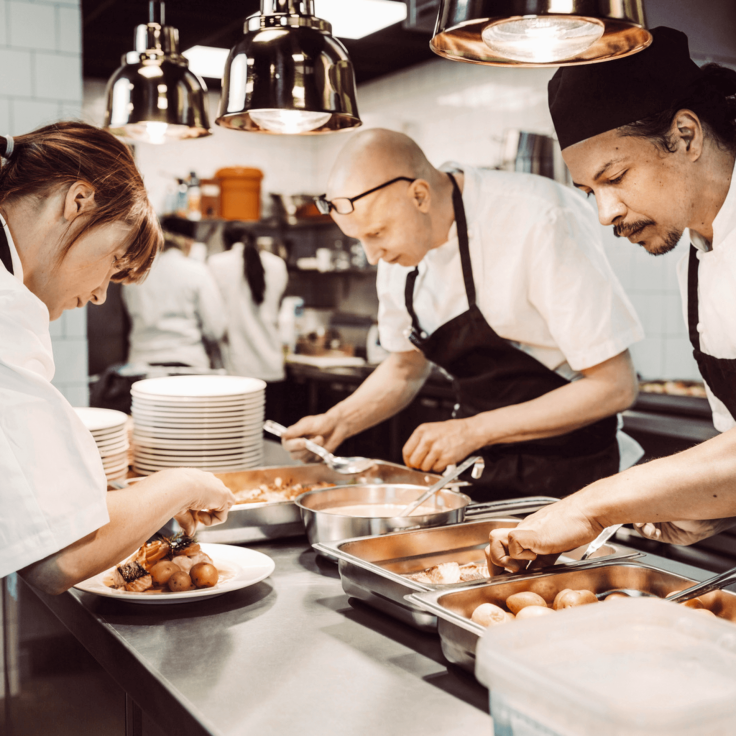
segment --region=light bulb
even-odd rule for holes
[[[519,62],[552,63],[572,58],[586,50],[602,37],[604,30],[603,23],[594,19],[568,18],[560,16],[531,16],[515,20],[511,20],[490,25],[483,30],[482,37],[487,46],[500,57]]]
[[[165,141],[168,127],[168,123],[158,122],[144,122],[145,130],[145,134],[151,144],[163,144]]]
[[[251,110],[250,116],[253,121],[263,129],[280,134],[303,134],[320,128],[330,120],[332,113],[326,113],[296,110],[274,109]]]

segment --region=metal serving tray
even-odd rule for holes
[[[332,483],[341,486],[363,483],[406,483],[428,486],[437,481],[440,476],[413,470],[393,463],[378,461],[376,465],[364,473],[348,476],[338,473],[322,463],[295,466],[267,467],[232,473],[216,474],[233,492],[248,488],[254,488],[262,484],[271,484],[279,477],[286,483],[300,483],[306,486],[322,482]],[[226,522],[211,528],[198,530],[198,537],[202,542],[217,543],[242,543],[303,535],[305,530],[299,509],[293,501],[238,504],[231,508]]]
[[[438,627],[437,615],[405,599],[408,594],[432,591],[445,591],[462,587],[483,585],[485,581],[447,585],[419,583],[402,576],[445,562],[468,563],[485,559],[483,550],[487,547],[490,530],[515,527],[519,522],[519,518],[505,517],[392,533],[378,536],[315,544],[317,551],[337,560],[343,588],[346,593],[422,631],[436,632]],[[601,559],[622,559],[636,556],[636,552],[607,543],[593,555],[592,561],[577,563],[584,565],[599,564]],[[586,548],[582,547],[560,558],[560,563],[573,564],[582,556]],[[520,499],[516,504],[521,513],[530,513],[533,507],[529,503],[532,499]],[[500,507],[513,511],[513,502],[500,502]],[[510,576],[504,575],[497,579],[506,580]],[[539,504],[547,499],[534,499]]]
[[[639,589],[661,597],[694,584],[694,580],[639,562],[620,564],[616,560],[561,572],[547,572],[509,579],[496,578],[483,585],[411,594],[408,599],[439,619],[438,627],[443,653],[449,661],[474,673],[476,645],[485,628],[469,620],[476,606],[487,602],[502,606],[507,597],[514,593],[529,590],[537,592],[547,599],[566,588],[585,589],[598,593],[617,588]],[[699,597],[705,606],[721,617],[736,622],[736,595],[722,590]],[[516,625],[512,622],[504,625]]]

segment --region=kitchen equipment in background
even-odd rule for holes
[[[296,349],[297,340],[302,328],[301,324],[304,314],[304,298],[296,296],[284,297],[282,301],[278,317],[278,324],[279,334],[282,345],[286,351],[293,353]]]
[[[149,23],[136,26],[134,51],[123,56],[122,65],[109,80],[106,91],[107,103],[104,126],[116,135],[142,142],[160,144],[170,141],[201,137],[211,135],[207,106],[207,90],[204,81],[190,70],[188,60],[179,53],[178,29],[165,25],[164,3],[156,0],[149,3]]]
[[[624,57],[641,51],[651,43],[652,35],[646,28],[643,0],[603,0],[593,3],[588,0],[537,0],[531,3],[526,0],[476,0],[470,4],[467,0],[442,0],[439,6],[437,22],[430,46],[435,53],[449,60],[501,66],[563,66],[598,62]]]
[[[240,167],[230,167],[218,170],[215,175],[220,185],[220,216],[227,220],[256,221],[260,220],[261,202],[261,182],[264,176],[262,171],[256,168]]]
[[[366,341],[366,358],[368,363],[372,365],[376,365],[380,363],[391,354],[381,346],[378,326],[375,322],[369,329]]]
[[[488,687],[495,734],[521,734],[517,724],[522,724],[525,736],[712,736],[731,733],[736,712],[736,656],[733,623],[657,600],[638,600],[612,604],[581,606],[531,621],[513,622],[486,630],[477,646],[476,678]]]
[[[108,409],[89,407],[75,407],[75,411],[92,435],[96,443],[102,459],[104,469],[108,482],[126,478],[129,467],[128,417],[125,413]]]
[[[203,219],[219,219],[221,216],[221,183],[217,178],[210,179],[202,179],[200,183],[201,191],[201,211]]]
[[[262,429],[265,406],[265,382],[258,379],[216,375],[194,375],[146,379],[133,384],[131,391],[132,397],[134,470],[144,476],[169,467],[194,467],[215,472],[236,472],[261,465],[263,448]]]
[[[563,160],[558,142],[550,136],[516,129],[506,131],[503,144],[501,169],[509,171],[516,171],[536,174],[547,177],[566,185],[570,184],[569,172]]]
[[[308,439],[304,438],[306,448],[311,452],[319,456],[327,466],[338,473],[348,475],[354,475],[364,473],[378,462],[374,459],[359,457],[342,457],[334,455],[328,451],[323,447]],[[280,438],[285,433],[287,428],[271,420],[267,420],[264,424],[264,430]]]
[[[354,71],[347,51],[340,41],[333,37],[331,24],[314,16],[314,0],[261,0],[261,12],[246,18],[244,36],[232,49],[225,65],[217,124],[225,127],[244,131],[283,134],[327,133],[356,127],[361,124],[357,108]]]

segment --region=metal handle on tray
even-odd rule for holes
[[[508,499],[490,502],[475,503],[468,506],[465,511],[465,517],[474,517],[487,514],[492,515],[519,514],[519,513],[530,514],[550,504],[558,501],[559,499],[551,497],[527,497],[516,499]]]
[[[311,452],[317,455],[326,461],[330,461],[334,456],[323,447],[306,438],[303,438],[307,449]],[[264,430],[280,438],[286,432],[287,428],[271,420],[265,420],[263,427]]]

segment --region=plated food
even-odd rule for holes
[[[267,503],[291,501],[303,493],[308,491],[334,487],[336,484],[327,482],[305,483],[284,481],[281,477],[277,477],[272,483],[263,483],[254,488],[250,488],[238,490],[232,490],[238,503]]]
[[[640,391],[647,393],[651,393],[680,396],[693,396],[701,398],[707,398],[705,387],[702,381],[667,380],[669,381],[660,380],[662,381],[648,381],[640,383]]]
[[[194,602],[205,598],[217,596],[253,585],[265,579],[273,572],[275,565],[272,559],[266,555],[246,548],[222,544],[210,544],[200,543],[198,552],[190,548],[189,555],[177,555],[168,560],[165,553],[159,558],[162,548],[156,545],[145,545],[126,561],[75,586],[79,590],[85,592],[138,604],[152,604],[156,605]],[[148,581],[135,585],[136,580],[142,580],[145,576],[136,571],[136,577],[130,589],[125,587],[131,583],[127,580],[122,587],[111,587],[110,582],[121,583],[114,575],[120,567],[133,563],[149,567],[148,574],[153,584],[151,588],[145,587]],[[166,577],[167,571],[158,567],[164,561],[187,567],[188,563],[183,561],[175,562],[175,557],[186,557],[191,564],[186,572],[186,579],[180,575],[171,587],[171,578],[183,569],[173,572],[164,585],[153,580],[154,570],[161,581]],[[197,567],[203,564],[213,566],[217,573],[217,581],[209,586],[213,573],[208,567]],[[145,588],[141,592],[137,587]]]

